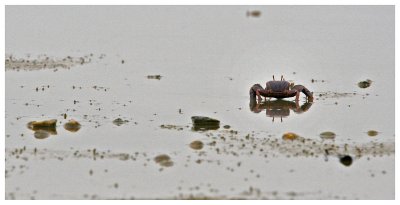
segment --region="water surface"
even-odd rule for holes
[[[36,59],[38,55],[45,55],[55,59],[62,59],[68,56],[91,58],[89,63],[73,65],[69,69],[7,70],[5,82],[6,88],[6,198],[68,199],[97,198],[179,198],[202,197],[218,198],[319,199],[394,199],[394,6],[115,6],[109,7],[75,6],[6,6],[6,53],[17,58]],[[296,111],[291,99],[275,108],[275,113],[264,109],[255,114],[248,95],[249,87],[256,83],[263,85],[272,78],[272,74],[305,86],[314,93],[315,99],[305,112]],[[29,121],[58,119],[57,134],[43,139],[35,139],[33,131],[25,127]],[[221,128],[215,131],[196,132],[192,130],[191,116],[207,116],[221,120]],[[79,121],[83,126],[76,132],[66,131],[62,125],[71,119]],[[173,162],[172,166],[164,167],[152,160],[160,154],[167,154]],[[281,139],[285,132],[295,132],[305,141],[288,142]],[[329,130],[336,134],[335,140],[323,141],[318,134]],[[363,89],[358,87],[357,83],[367,78],[373,81],[370,87]],[[190,142],[201,140],[205,146],[200,150],[191,149]],[[353,159],[351,166],[345,166],[338,160],[345,155]],[[261,10],[260,17],[246,16],[246,11]],[[118,126],[112,122],[117,118],[129,121]],[[376,137],[367,136],[369,129],[379,131]],[[161,79],[149,79],[147,75],[160,75]],[[338,146],[326,153],[326,146]],[[299,104],[304,105],[306,99],[302,98]]]

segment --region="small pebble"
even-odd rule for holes
[[[292,141],[299,138],[299,135],[298,135],[294,133],[289,132],[284,134],[283,133],[282,139],[285,140],[290,140]]]
[[[204,145],[203,142],[197,140],[195,141],[194,141],[190,143],[190,147],[195,150],[199,150],[203,148]]]
[[[328,131],[320,133],[320,137],[323,139],[333,139],[337,136],[336,135],[335,133],[330,131]]]
[[[368,136],[369,136],[373,137],[378,135],[378,132],[374,130],[370,130],[367,132]]]

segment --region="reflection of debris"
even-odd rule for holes
[[[64,128],[69,131],[72,132],[77,132],[81,127],[80,123],[72,119],[73,120],[71,120],[67,123],[64,124]]]
[[[120,118],[118,118],[114,120],[113,123],[114,124],[118,126],[122,126],[120,125],[130,122],[128,120],[124,120]]]
[[[268,100],[262,103],[257,102],[256,98],[252,98],[251,97],[249,107],[250,105],[250,110],[255,113],[259,113],[265,109],[266,111],[266,116],[272,118],[273,123],[275,118],[280,118],[282,123],[283,119],[282,118],[288,117],[292,111],[298,114],[304,113],[310,109],[312,105],[312,103],[306,102],[304,103],[300,106],[298,102],[289,101],[285,100],[281,100],[281,99],[272,101]]]
[[[337,136],[336,135],[335,133],[330,131],[328,131],[320,133],[320,137],[323,139],[333,139]]]
[[[159,164],[164,167],[169,167],[173,165],[173,162],[172,162],[170,157],[168,155],[164,154],[160,155],[159,155],[154,158],[155,162]]]
[[[42,130],[37,130],[39,131],[35,131],[34,136],[36,139],[43,139],[48,138],[50,134],[49,133],[49,132]]]
[[[252,10],[254,11],[247,11],[246,14],[247,17],[260,17],[261,15],[261,11],[257,10]]]
[[[366,88],[370,87],[370,86],[372,82],[371,80],[367,79],[367,80],[359,82],[358,85],[360,88]]]
[[[147,78],[150,79],[155,79],[160,80],[162,76],[160,75],[148,75]]]
[[[191,117],[193,125],[193,129],[197,131],[198,130],[215,130],[219,128],[219,124],[220,124],[219,120],[217,120],[212,118],[201,116],[193,116]]]

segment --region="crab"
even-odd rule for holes
[[[252,99],[254,99],[257,95],[258,101],[262,102],[260,101],[262,100],[261,96],[263,96],[266,101],[267,96],[268,97],[272,98],[271,97],[279,99],[286,98],[294,97],[295,95],[295,101],[299,101],[299,97],[301,92],[306,95],[308,103],[309,102],[313,102],[313,95],[307,88],[302,85],[294,85],[294,83],[291,83],[287,81],[286,82],[282,75],[280,80],[275,81],[274,75],[273,77],[273,81],[270,81],[266,82],[266,88],[264,89],[260,84],[256,84],[251,87],[249,92],[251,100]]]

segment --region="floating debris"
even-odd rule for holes
[[[321,80],[311,79],[311,82],[314,83],[320,82],[324,83],[325,81],[326,80]]]
[[[370,86],[372,82],[370,79],[367,79],[367,80],[359,82],[358,85],[360,88],[366,88],[370,87]]]
[[[257,10],[252,10],[254,11],[247,11],[246,14],[247,17],[260,17],[261,15],[261,11]]]
[[[197,140],[195,141],[194,141],[190,143],[190,147],[195,150],[199,150],[203,148],[204,145],[203,142]]]
[[[357,95],[358,94],[354,92],[352,93],[345,93],[333,92],[327,91],[329,92],[323,92],[315,93],[318,98],[318,99],[323,100],[327,99],[328,98],[336,98],[349,97],[353,97]]]
[[[330,131],[328,131],[320,133],[320,137],[323,139],[333,139],[337,136],[336,135],[335,133]]]
[[[154,158],[154,161],[162,166],[167,167],[169,167],[173,165],[173,162],[172,162],[170,157],[168,155],[164,154],[160,155],[159,155]]]
[[[191,117],[193,125],[193,130],[215,130],[219,129],[220,121],[209,117],[199,116],[193,116]]]
[[[106,87],[100,86],[94,85],[96,86],[92,86],[92,88],[98,91],[107,91],[111,89]]]
[[[72,119],[73,120],[71,120],[67,123],[64,124],[64,128],[69,131],[72,132],[76,132],[81,128],[81,124],[78,122]]]
[[[148,75],[147,78],[150,79],[155,79],[160,80],[162,76],[160,75]]]
[[[298,139],[299,139],[299,135],[296,134],[291,132],[289,132],[284,134],[283,133],[282,139],[288,141],[288,140],[292,141]]]
[[[346,166],[350,166],[351,165],[353,161],[352,157],[348,155],[346,155],[338,157],[340,158],[340,162],[344,165]]]
[[[79,57],[73,57],[69,56],[61,59],[59,58],[51,58],[45,55],[38,56],[38,59],[31,59],[30,57],[22,58],[18,58],[18,59],[11,55],[7,55],[5,62],[5,70],[14,70],[18,71],[21,70],[25,70],[32,71],[30,70],[51,69],[57,72],[57,68],[63,68],[68,69],[76,65],[82,65],[91,62],[91,58],[87,56]]]
[[[170,130],[174,129],[179,131],[184,129],[184,126],[172,125],[167,124],[169,125],[163,125],[165,124],[159,126],[164,129],[170,129]],[[188,125],[187,127],[189,127]]]
[[[124,120],[120,118],[118,118],[114,120],[113,123],[114,124],[118,126],[122,126],[120,125],[130,122],[128,120]]]
[[[46,131],[42,130],[37,130],[39,131],[35,131],[34,136],[36,139],[44,139],[49,137],[50,133]]]
[[[370,130],[367,132],[368,136],[374,137],[372,136],[377,136],[378,134],[378,132],[374,130]]]

